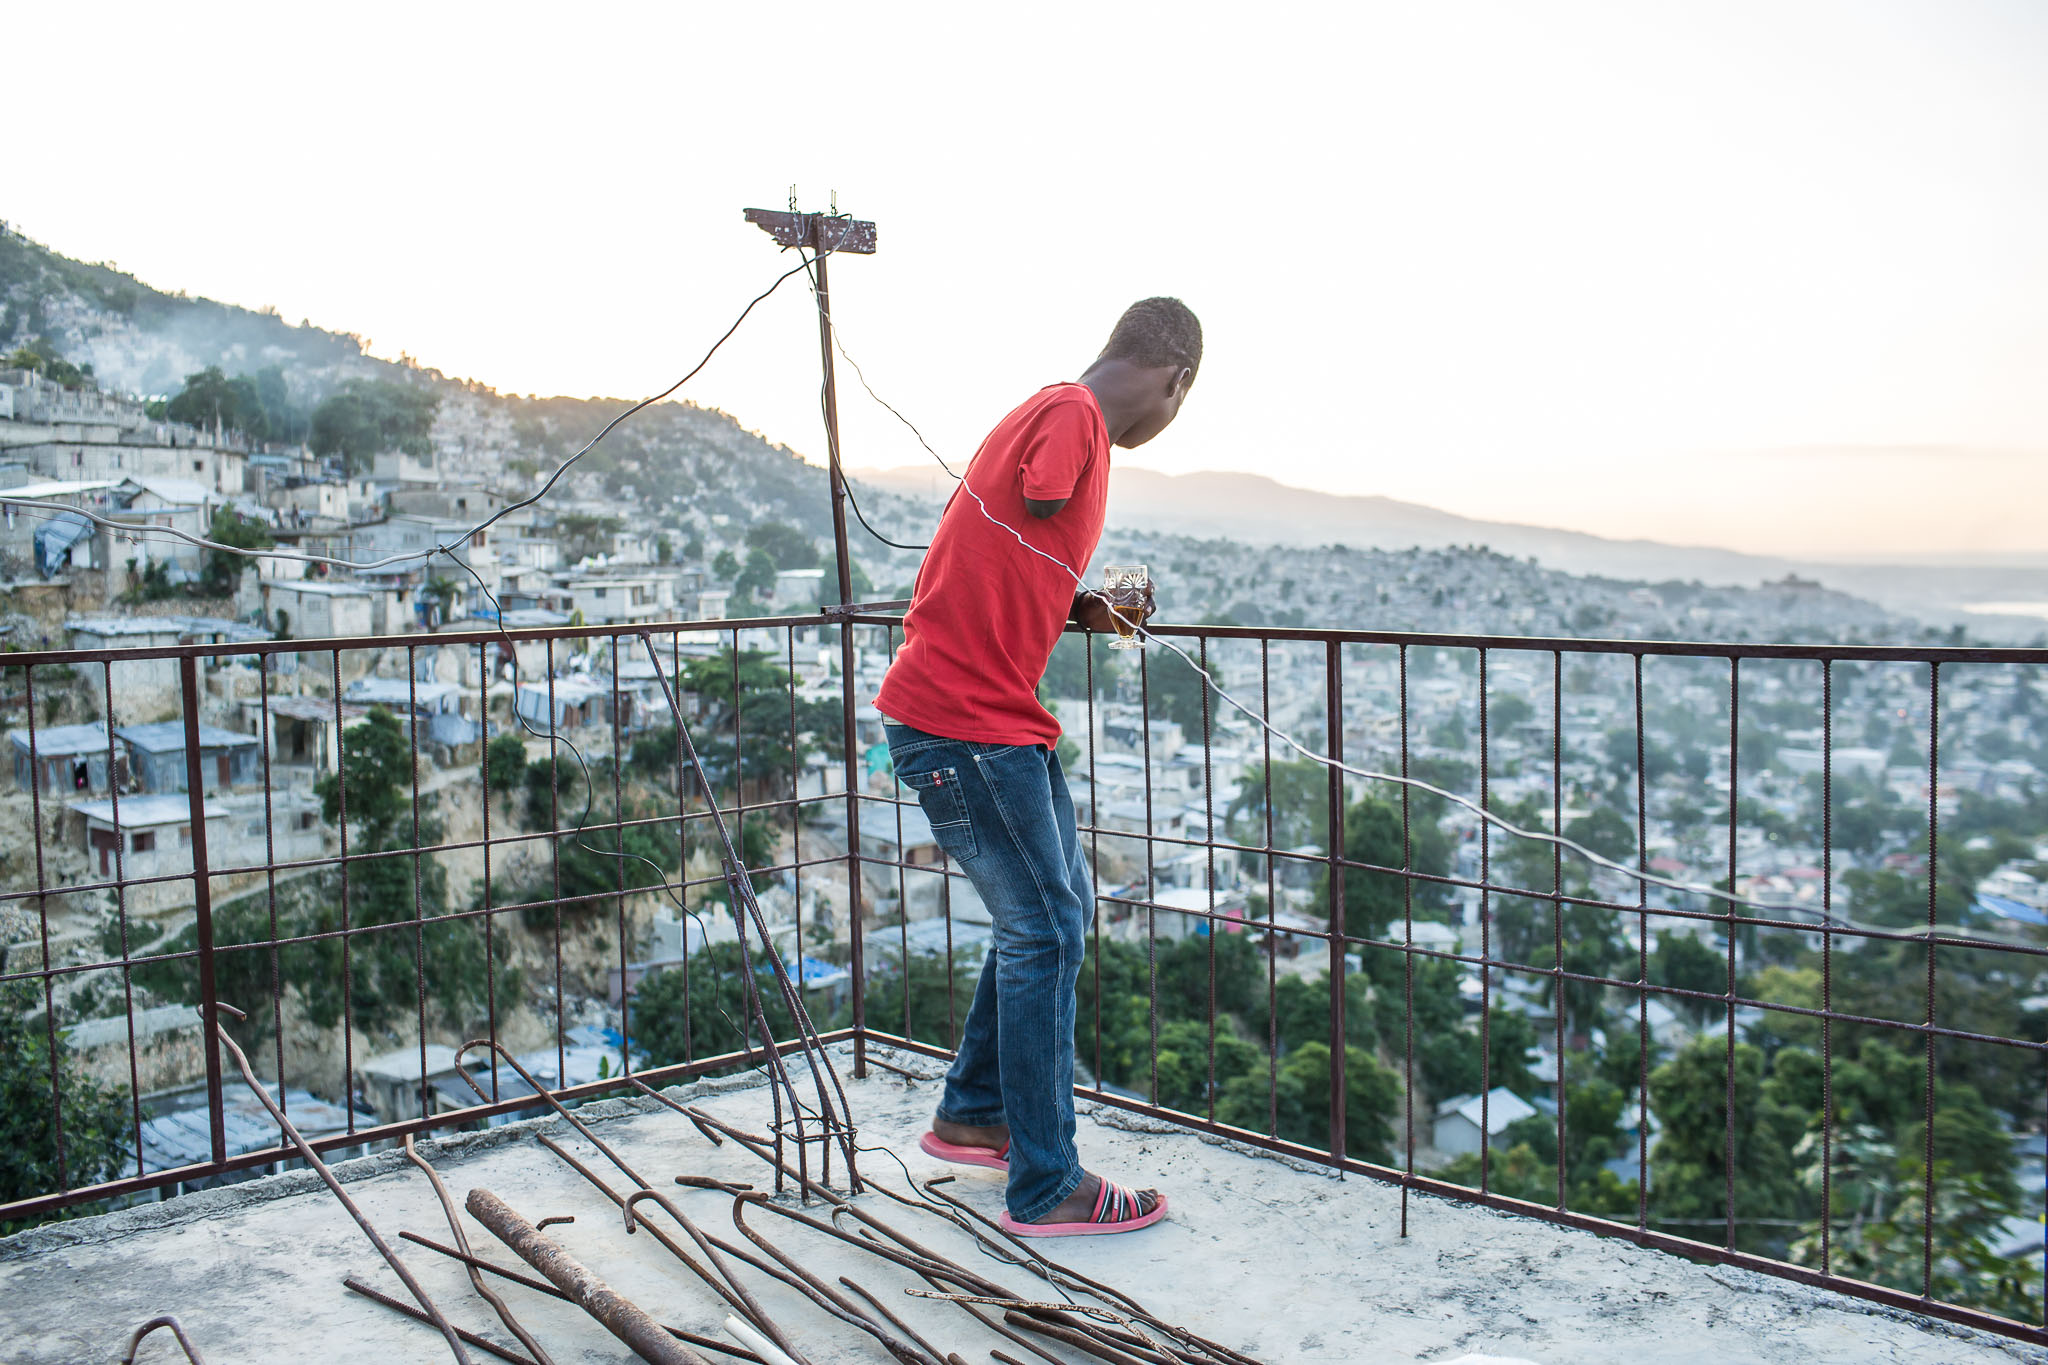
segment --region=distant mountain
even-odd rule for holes
[[[1473,519],[1423,505],[1377,496],[1343,496],[1285,485],[1263,475],[1224,471],[1169,475],[1142,468],[1113,467],[1109,519],[1112,526],[1303,547],[1338,543],[1355,548],[1399,549],[1481,545],[1515,557],[1530,557],[1565,572],[1635,579],[1681,578],[1751,585],[1765,577],[1782,577],[1793,570],[1792,562],[1708,547],[1678,547],[1647,540],[1615,540],[1578,532]],[[851,471],[860,482],[911,496],[945,497],[952,481],[936,468],[915,467]]]
[[[1262,475],[1228,471],[1169,475],[1141,468],[1117,467],[1112,471],[1109,526],[1294,547],[1333,545],[1385,550],[1478,546],[1574,574],[1653,582],[1676,580],[1751,587],[1792,574],[1876,601],[1892,609],[1945,625],[1966,621],[1974,633],[2010,638],[2030,637],[2048,625],[2036,616],[1988,616],[1966,612],[1965,606],[1990,602],[2048,604],[2048,567],[2001,564],[1834,564],[1755,555],[1714,547],[1673,545],[1645,539],[1620,540],[1567,530],[1470,518],[1419,504],[1376,496],[1346,496],[1289,486]],[[850,471],[861,484],[929,501],[949,496],[953,481],[934,466]]]

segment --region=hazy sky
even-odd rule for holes
[[[1175,292],[1203,317],[1209,353],[1179,425],[1129,459],[1164,470],[1249,469],[1309,487],[1410,499],[1470,515],[1782,553],[2048,549],[2048,46],[2048,7],[2031,0],[1433,3],[1325,6],[1117,5],[205,5],[94,11],[89,55],[74,11],[47,5],[9,17],[10,86],[3,217],[69,255],[113,260],[153,284],[304,317],[506,390],[637,396],[668,384],[786,261],[739,211],[827,201],[880,222],[881,254],[835,262],[835,303],[849,350],[944,452],[966,454],[1001,413],[1041,383],[1077,375],[1132,298]],[[795,280],[693,386],[692,396],[808,453],[820,454],[813,319]],[[849,463],[886,467],[926,458],[849,380],[842,387]]]

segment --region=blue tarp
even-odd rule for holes
[[[56,515],[34,531],[35,560],[38,572],[45,578],[54,576],[63,566],[72,547],[91,533],[92,523],[75,511],[65,511]]]
[[[1977,898],[1973,909],[1979,913],[2037,926],[2048,926],[2048,914],[2019,902],[2003,897],[1981,894]]]

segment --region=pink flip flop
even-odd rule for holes
[[[999,1149],[948,1143],[928,1130],[919,1140],[920,1149],[929,1155],[952,1163],[985,1167],[1007,1172],[1009,1165],[1006,1157],[1010,1146],[1007,1142]]]
[[[1046,1223],[1027,1223],[1014,1220],[1006,1210],[999,1217],[999,1224],[1005,1232],[1018,1237],[1060,1237],[1113,1234],[1136,1230],[1151,1225],[1164,1217],[1168,1207],[1166,1197],[1162,1194],[1153,1210],[1141,1214],[1136,1211],[1141,1207],[1136,1194],[1105,1179],[1101,1183],[1094,1211],[1090,1219],[1084,1222]]]

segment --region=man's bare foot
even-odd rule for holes
[[[1066,1199],[1045,1215],[1033,1222],[1043,1224],[1088,1222],[1093,1216],[1102,1181],[1097,1174],[1085,1173],[1082,1183]],[[1158,1191],[1148,1189],[1134,1192],[1139,1205],[1138,1217],[1151,1212],[1161,1203]]]
[[[984,1127],[966,1125],[935,1117],[932,1123],[931,1132],[944,1142],[958,1146],[985,1148],[991,1151],[1001,1151],[1009,1142],[1009,1131],[1006,1125]]]

